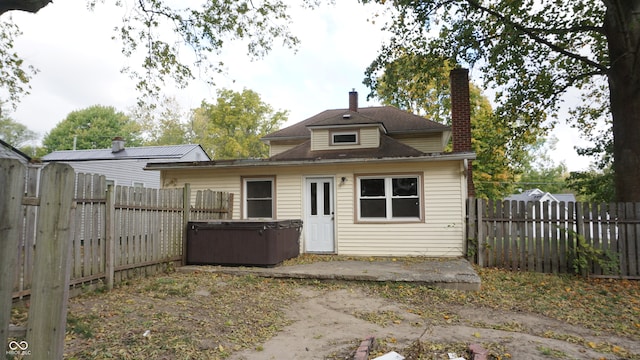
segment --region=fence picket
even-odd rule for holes
[[[591,259],[579,259],[582,253],[577,245],[579,241],[584,241],[586,246],[592,247],[607,256],[611,254],[618,256],[620,268],[618,275],[628,278],[640,278],[640,203],[606,203],[598,204],[566,202],[514,202],[477,199],[469,199],[467,213],[469,234],[469,241],[477,244],[478,251],[475,260],[481,266],[486,267],[497,266],[513,270],[560,273],[575,272],[576,260],[591,261]],[[588,262],[583,274],[602,276],[613,276],[597,263]],[[602,261],[608,261],[604,255]]]
[[[9,324],[11,319],[11,302],[16,276],[19,272],[16,265],[18,261],[15,250],[20,248],[21,243],[20,239],[21,225],[20,227],[22,204],[22,196],[17,196],[24,191],[24,180],[26,172],[25,167],[16,159],[0,159],[0,182],[5,187],[0,194],[0,234],[0,344],[7,344]]]

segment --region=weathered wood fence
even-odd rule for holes
[[[640,278],[640,203],[600,203],[546,202],[496,201],[471,198],[467,203],[469,248],[476,263],[484,267],[498,267],[519,271],[530,271],[552,273],[572,273],[578,270],[588,275]],[[608,269],[606,265],[614,265],[615,269]],[[601,259],[593,262],[594,257]]]
[[[197,191],[193,206],[190,187],[175,189],[153,189],[119,186],[107,188],[105,176],[86,174],[75,174],[70,166],[63,164],[50,164],[44,167],[25,167],[16,160],[0,158],[0,184],[4,187],[0,193],[0,344],[7,344],[11,307],[14,300],[29,296],[31,303],[26,331],[26,341],[17,345],[27,344],[32,359],[61,359],[66,317],[66,302],[70,288],[101,283],[109,287],[134,276],[152,274],[183,261],[183,247],[187,220],[231,219],[233,206],[233,194],[209,191]]]
[[[73,200],[75,208],[74,225],[71,230],[70,283],[71,287],[80,287],[100,281],[109,286],[135,276],[152,274],[164,269],[172,263],[177,265],[182,262],[184,229],[187,221],[205,219],[230,219],[234,194],[210,191],[197,191],[195,198],[195,204],[191,205],[191,196],[189,187],[173,189],[158,189],[122,186],[107,187],[105,176],[93,174],[76,174]],[[26,194],[23,202],[25,216],[20,245],[17,251],[20,273],[16,277],[13,298],[19,298],[30,294],[35,250],[34,225],[39,213],[39,199],[36,195],[39,168],[29,168]],[[42,188],[41,193],[59,190]]]

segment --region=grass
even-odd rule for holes
[[[510,272],[496,269],[477,269],[483,284],[480,292],[463,292],[403,283],[329,282],[273,279],[205,273],[174,273],[136,280],[105,293],[94,292],[70,299],[65,348],[65,359],[225,359],[235,352],[245,349],[262,350],[264,342],[279,332],[288,324],[283,310],[294,305],[298,297],[296,288],[310,286],[322,292],[342,288],[357,288],[373,296],[379,296],[401,303],[410,312],[418,315],[427,323],[435,325],[457,324],[462,321],[456,314],[455,308],[468,307],[538,314],[600,333],[625,337],[640,341],[640,282],[621,280],[589,279],[573,276]],[[629,359],[640,359],[640,355],[607,343],[592,343],[582,338],[552,331],[547,331],[537,336],[579,344],[587,348]],[[443,348],[463,354],[467,345],[417,342],[404,350],[422,359],[431,359],[426,355]],[[404,321],[401,315],[391,311],[355,312],[353,316],[384,326]],[[527,325],[515,322],[496,324],[476,322],[469,326],[517,332],[531,332]],[[482,342],[496,358],[509,359],[508,350],[498,343]],[[330,260],[335,261],[353,259],[345,257],[315,257],[305,256],[288,262],[294,264]],[[563,358],[564,353],[542,344],[537,351],[551,358]],[[22,324],[26,322],[26,308],[13,308],[12,323]],[[395,338],[379,339],[379,352],[394,346]],[[414,259],[398,259],[398,261],[418,261]]]

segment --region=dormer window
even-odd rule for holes
[[[356,131],[342,131],[338,132],[331,132],[331,145],[351,145],[359,143],[358,132]]]

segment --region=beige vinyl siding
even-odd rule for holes
[[[304,181],[305,177],[328,176],[334,178],[336,253],[345,255],[368,256],[423,256],[456,257],[464,255],[465,179],[461,175],[463,168],[462,161],[438,162],[410,162],[394,164],[353,164],[276,167],[258,167],[243,169],[228,168],[222,169],[202,169],[175,171],[163,170],[163,183],[178,187],[188,182],[193,190],[208,189],[233,192],[235,197],[233,219],[241,219],[241,176],[257,176],[276,175],[277,219],[304,219]],[[423,184],[423,203],[425,219],[421,222],[354,223],[356,195],[355,188],[356,174],[405,174],[420,174]],[[304,249],[304,234],[301,239],[301,250]],[[347,181],[341,182],[342,176]]]
[[[270,149],[269,156],[273,156],[281,153],[290,149],[294,147],[296,145],[282,144],[273,144],[268,148]]]
[[[339,231],[338,254],[368,256],[448,256],[455,257],[464,255],[464,201],[459,176],[460,162],[438,162],[436,163],[424,163],[421,167],[421,173],[424,189],[424,201],[425,221],[414,223],[354,223],[354,177],[348,184],[350,189],[339,189],[337,201],[339,214],[336,215]],[[416,173],[416,164],[407,163],[403,165],[363,166],[355,169],[354,173]]]
[[[378,127],[364,127],[360,128],[356,128],[344,129],[340,128],[331,130],[325,129],[314,129],[312,132],[311,150],[321,150],[344,149],[369,148],[376,148],[380,146],[380,131]],[[332,135],[335,133],[347,133],[350,132],[357,132],[358,142],[357,144],[332,144]]]
[[[322,150],[328,150],[330,141],[329,136],[329,129],[315,129],[311,131],[311,151]]]
[[[442,142],[442,138],[439,133],[438,135],[419,137],[397,138],[397,140],[418,150],[427,153],[436,153],[443,152],[444,148]]]
[[[376,148],[380,146],[380,130],[376,127],[368,127],[360,129],[360,147],[367,148]]]

